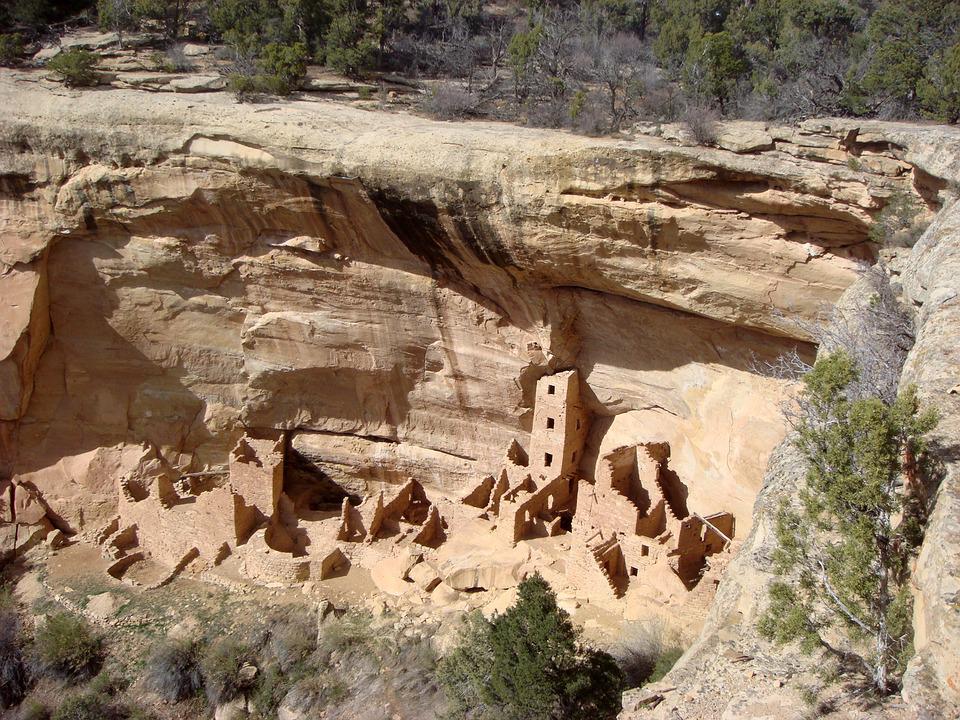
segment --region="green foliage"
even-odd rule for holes
[[[61,75],[63,83],[69,87],[93,86],[97,84],[97,73],[95,69],[99,59],[97,54],[81,49],[69,49],[61,52],[47,62],[47,67]]]
[[[44,671],[66,680],[76,682],[92,677],[99,668],[103,658],[103,639],[81,619],[66,613],[58,613],[48,617],[46,621],[34,635],[34,648],[39,664]]]
[[[23,38],[20,33],[9,33],[5,34],[0,34],[0,66],[13,66],[21,60],[25,51]]]
[[[314,51],[320,49],[320,41],[330,22],[330,0],[239,0],[207,0],[207,12],[214,30],[227,44],[242,52],[256,52],[265,45],[271,43],[293,44],[304,43]]]
[[[122,46],[122,33],[137,29],[140,20],[135,13],[135,5],[134,0],[97,0],[97,17],[100,28],[105,31],[116,31],[120,36],[120,43]]]
[[[859,78],[858,85],[857,110],[887,114],[903,114],[916,108],[918,96],[929,94],[929,85],[925,85],[925,73],[931,60],[956,42],[956,33],[960,17],[960,5],[949,0],[883,0],[871,16],[865,30],[862,56],[858,69]]]
[[[355,671],[358,665],[350,655],[355,647],[372,645],[373,637],[369,627],[369,617],[351,613],[343,623],[333,618],[325,623],[326,646],[316,655],[316,620],[312,614],[278,611],[270,621],[268,633],[261,654],[265,667],[258,675],[251,695],[257,718],[275,718],[278,707],[285,699],[296,712],[312,717],[329,704],[345,698],[349,691],[344,684],[328,676],[321,666],[341,662]]]
[[[282,673],[278,667],[270,667],[257,676],[257,682],[252,697],[257,716],[264,718],[271,718],[276,716],[277,709],[290,689],[292,684],[289,678]]]
[[[202,657],[201,668],[206,694],[210,703],[215,706],[228,702],[239,696],[243,691],[245,686],[240,677],[240,670],[244,664],[254,662],[255,656],[250,648],[230,637],[222,637],[207,648]]]
[[[268,91],[278,95],[286,95],[297,89],[305,76],[308,57],[306,45],[298,42],[291,45],[285,45],[278,43],[269,43],[263,49],[259,62],[263,72],[263,84]]]
[[[646,626],[628,637],[615,653],[619,665],[624,673],[627,687],[632,688],[640,687],[646,684],[659,681],[669,672],[685,651],[679,644],[679,636],[673,633],[665,633],[662,628]]]
[[[425,104],[432,114],[455,118],[483,112],[521,114],[532,124],[615,130],[631,117],[675,120],[684,105],[714,106],[725,115],[787,117],[830,115],[922,116],[952,122],[960,121],[960,4],[952,0],[583,0],[570,3],[532,1],[492,12],[479,0],[407,3],[402,0],[140,0],[96,0],[100,26],[123,33],[137,29],[159,30],[175,41],[189,12],[202,5],[213,37],[222,39],[246,64],[229,82],[241,100],[260,92],[283,94],[292,91],[301,54],[351,77],[363,77],[376,68],[466,80],[466,95],[444,92]],[[14,0],[12,9],[0,9],[0,20],[62,16],[66,0]],[[516,106],[509,110],[500,100],[502,68],[510,74]],[[644,52],[616,58],[616,38],[628,38]],[[609,108],[596,107],[592,99],[600,92],[609,93]],[[654,72],[645,60],[651,50],[664,72]],[[264,71],[261,63],[283,67]],[[476,82],[487,74],[488,85]]]
[[[454,717],[467,717],[471,710],[479,711],[487,705],[487,681],[494,660],[490,636],[491,624],[478,613],[471,613],[466,619],[458,639],[458,644],[455,650],[440,660],[437,673],[438,680],[445,691],[452,706]]]
[[[792,586],[782,582],[771,584],[769,591],[769,606],[758,622],[758,628],[762,636],[779,644],[798,642],[804,652],[811,652],[820,646],[820,627],[798,597],[798,593]]]
[[[0,4],[0,27],[7,27],[16,28],[31,36],[48,24],[62,21],[70,17],[80,14],[93,4],[93,0],[6,0]]]
[[[917,90],[921,105],[926,115],[932,118],[953,123],[960,121],[960,42],[932,55],[928,62],[924,77],[919,81]]]
[[[735,89],[738,80],[750,69],[733,37],[727,30],[715,33],[707,33],[697,38],[689,45],[684,70],[686,80],[692,87],[695,95],[711,97],[722,109]]]
[[[534,58],[539,46],[542,33],[541,25],[534,25],[527,30],[520,30],[513,35],[507,49],[507,57],[514,81],[515,95],[518,101],[524,100],[530,92],[530,78]]]
[[[570,119],[576,121],[583,111],[587,101],[588,95],[586,91],[582,90],[577,90],[571,99],[569,110]]]
[[[652,19],[658,35],[654,43],[654,51],[667,69],[676,72],[684,65],[688,57],[690,46],[707,33],[717,33],[724,30],[726,21],[735,3],[730,0],[672,0],[656,3],[653,9]]]
[[[405,5],[403,0],[379,0],[374,3],[373,11],[369,26],[369,32],[373,42],[377,46],[378,56],[378,62],[382,62],[382,55],[388,39],[393,31],[403,24]],[[478,6],[471,6],[471,3],[459,3],[458,11],[468,16],[471,11],[478,12]]]
[[[188,0],[133,0],[135,17],[139,20],[141,26],[148,25],[159,27],[168,41],[174,41],[179,37],[185,20],[189,4]]]
[[[215,32],[229,45],[242,51],[255,50],[267,42],[281,39],[280,23],[282,18],[279,5],[265,0],[209,0],[207,7],[208,14]]]
[[[659,655],[650,674],[645,681],[648,683],[654,683],[662,680],[673,667],[683,654],[683,649],[678,647],[674,647],[666,650]]]
[[[52,720],[147,720],[152,716],[143,709],[130,707],[118,697],[130,686],[129,680],[116,669],[104,669],[81,691],[67,696],[60,704],[52,715]]]
[[[610,33],[626,32],[636,34],[642,38],[646,33],[650,20],[650,10],[652,3],[647,0],[642,0],[638,3],[634,0],[584,0],[580,5],[580,11],[586,25],[598,38]]]
[[[261,92],[261,86],[256,75],[250,75],[239,73],[233,73],[227,76],[227,89],[234,94],[238,102],[245,102]]]
[[[117,668],[105,668],[99,672],[87,686],[87,691],[97,694],[112,697],[121,693],[128,688],[130,684],[130,680],[123,675]]]
[[[307,662],[302,662],[283,670],[275,665],[268,667],[258,675],[251,696],[253,705],[256,709],[255,717],[266,720],[277,716],[277,709],[294,688],[297,688],[292,699],[301,712],[310,715],[325,707],[346,697],[350,690],[340,681],[329,677]]]
[[[919,536],[903,530],[911,524],[897,520],[899,513],[920,521],[901,489],[903,456],[919,457],[924,447],[924,437],[938,423],[934,412],[920,412],[915,391],[908,387],[890,405],[876,397],[857,397],[850,391],[860,374],[855,362],[842,350],[819,359],[804,380],[803,414],[796,428],[798,446],[807,461],[806,487],[800,492],[801,508],[781,507],[776,520],[777,549],[773,556],[774,570],[785,579],[770,588],[770,605],[757,626],[763,635],[779,643],[797,641],[806,652],[820,647],[833,649],[825,639],[828,628],[845,629],[853,653],[861,658],[861,667],[881,693],[892,690],[911,641],[908,582],[909,559],[916,550]]]
[[[369,32],[365,3],[360,0],[331,0],[332,19],[324,37],[324,49],[326,64],[338,72],[353,77],[361,77],[373,66],[377,53],[377,46]]]
[[[112,711],[108,700],[98,695],[89,693],[83,693],[68,698],[61,702],[57,709],[53,714],[52,720],[98,720],[109,716]]]
[[[457,717],[504,718],[511,720],[555,719],[588,717],[615,718],[620,709],[620,696],[624,681],[623,673],[609,654],[582,646],[567,613],[557,606],[555,594],[540,576],[536,575],[519,584],[517,603],[505,613],[489,621],[476,614],[468,618],[457,648],[439,662],[438,675]]]
[[[98,25],[104,30],[111,30],[118,33],[119,42],[122,46],[123,33],[141,30],[161,30],[168,41],[173,41],[179,37],[188,8],[188,0],[97,0],[96,4]]]
[[[251,66],[247,63],[248,72],[233,72],[228,77],[228,87],[241,102],[255,95],[262,93],[278,95],[287,95],[296,90],[305,76],[308,57],[306,46],[302,43],[287,45],[279,43],[269,43],[262,48],[260,58]]]
[[[861,22],[860,8],[846,0],[761,0],[753,5],[742,5],[731,17],[729,28],[744,52],[751,69],[750,81],[755,95],[783,104],[776,111],[790,113],[841,113],[849,102],[847,77],[852,60],[853,45]]]
[[[926,228],[926,223],[918,222],[918,217],[922,210],[922,206],[912,193],[901,191],[897,191],[889,198],[887,203],[878,215],[870,229],[869,235],[871,240],[884,246],[891,246],[912,247]]]
[[[798,30],[817,37],[834,38],[841,38],[855,31],[858,14],[857,9],[843,0],[793,0],[784,4],[788,14],[789,22]]]
[[[883,0],[874,4],[849,0],[754,0],[748,3],[732,3],[719,0],[663,0],[654,6],[651,18],[656,35],[652,46],[663,68],[689,85],[696,96],[707,94],[728,105],[732,83],[740,83],[773,114],[879,114],[883,116],[903,116],[923,112],[932,117],[953,121],[959,119],[957,81],[959,59],[953,54],[960,17],[960,4],[946,0]],[[730,36],[711,43],[706,38],[725,33]]]

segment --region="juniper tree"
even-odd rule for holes
[[[938,422],[933,411],[920,412],[915,389],[910,386],[890,401],[861,391],[858,366],[845,351],[839,350],[819,359],[805,378],[796,430],[796,444],[807,462],[806,484],[799,494],[799,507],[781,506],[776,519],[777,549],[774,554],[774,569],[783,578],[770,587],[770,606],[760,620],[759,630],[767,637],[781,643],[797,640],[806,652],[822,647],[855,661],[882,695],[892,690],[912,650],[911,599],[908,583],[909,560],[922,539],[923,506],[911,489],[915,481],[911,470],[924,449],[924,437]],[[845,630],[847,648],[828,641],[828,631]]]
[[[123,34],[127,31],[135,31],[138,27],[138,18],[136,17],[134,0],[97,0],[97,6],[98,22],[102,30],[114,30],[117,34],[118,47],[123,48]]]
[[[456,649],[441,661],[438,668],[438,678],[451,703],[452,717],[482,720],[561,720],[587,717],[612,720],[620,710],[624,676],[613,658],[607,653],[583,646],[579,641],[579,633],[564,610],[558,607],[555,594],[539,574],[520,583],[516,605],[489,621],[478,615],[469,618]]]

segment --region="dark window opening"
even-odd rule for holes
[[[572,462],[575,462],[577,458],[577,453],[575,450],[572,454],[571,459]]]
[[[544,458],[544,465],[545,467],[549,467],[551,466],[553,457],[551,453],[545,453]]]
[[[555,389],[556,389],[554,385],[548,385],[547,393],[550,395],[554,395],[555,393]]]
[[[645,557],[649,556],[649,547],[645,545],[641,545],[641,556]]]
[[[555,419],[551,417],[548,417],[546,421],[546,428],[549,429],[553,429],[555,426]]]
[[[576,428],[578,431],[581,427],[581,423],[580,419],[577,419],[576,422]]]
[[[638,568],[634,567],[630,567],[630,575],[635,577],[638,576]]]

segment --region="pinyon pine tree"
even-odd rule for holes
[[[920,412],[914,387],[908,388],[890,401],[854,390],[861,387],[858,366],[845,351],[839,350],[819,359],[804,379],[805,388],[801,396],[796,444],[807,461],[806,487],[800,492],[800,508],[782,506],[775,521],[778,547],[774,555],[775,570],[783,578],[770,587],[770,606],[758,624],[762,635],[781,643],[798,640],[805,651],[825,648],[858,665],[881,695],[893,691],[912,651],[911,600],[908,584],[909,560],[921,541],[925,508],[917,491],[916,460],[923,452],[925,436],[938,422],[934,412]],[[836,629],[844,630],[848,642],[838,643]]]

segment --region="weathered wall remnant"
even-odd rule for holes
[[[243,436],[229,455],[229,470],[230,484],[239,495],[243,496],[247,504],[257,510],[263,518],[269,518],[273,516],[283,491],[285,440],[283,434],[279,432],[261,433],[262,437]]]

